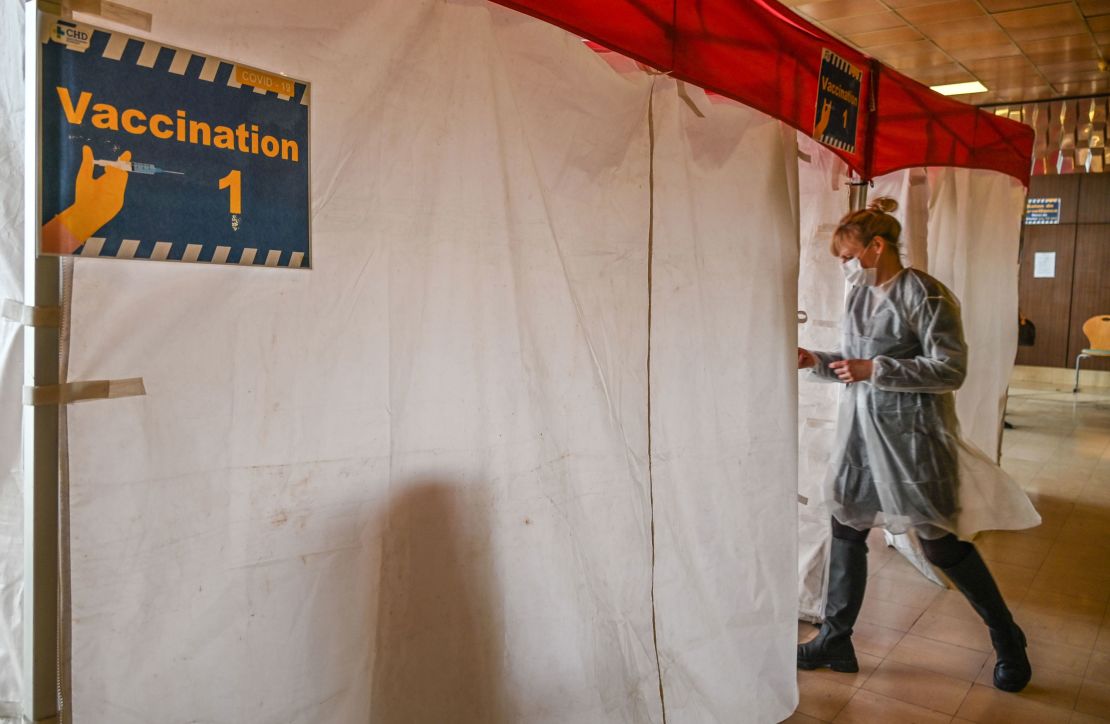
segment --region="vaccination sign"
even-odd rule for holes
[[[855,153],[862,77],[862,71],[828,49],[823,49],[818,82],[817,102],[813,137],[821,143],[849,153]]]
[[[309,268],[309,84],[217,58],[65,20],[43,21],[41,57],[41,254]]]

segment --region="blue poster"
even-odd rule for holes
[[[302,268],[310,267],[309,178],[309,84],[248,66],[71,21],[52,19],[44,22],[41,59],[41,220],[40,253],[49,254]]]
[[[1052,225],[1060,223],[1061,209],[1061,198],[1034,198],[1027,198],[1025,225]]]
[[[823,49],[818,84],[818,90],[813,137],[821,143],[849,153],[855,153],[862,77],[862,71],[828,49]]]

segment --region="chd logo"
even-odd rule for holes
[[[56,23],[53,34],[55,40],[68,46],[87,47],[90,41],[90,33],[86,30],[74,24],[69,23],[62,21]]]

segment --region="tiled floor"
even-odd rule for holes
[[[986,628],[959,593],[931,585],[900,556],[884,545],[880,531],[872,534],[868,590],[854,638],[862,670],[857,674],[840,674],[825,670],[799,673],[800,705],[788,722],[823,722],[873,724],[968,722],[1019,724],[1110,722],[1110,389],[1095,389],[1075,395],[1046,385],[1023,383],[1021,388],[1011,388],[1007,418],[1016,428],[1005,433],[1003,465],[1029,493],[1045,523],[1030,531],[985,534],[977,543],[1028,638],[1034,677],[1021,694],[1004,694],[990,685],[994,659]],[[812,625],[800,624],[802,641],[815,634]]]

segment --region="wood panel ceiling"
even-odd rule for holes
[[[927,85],[981,81],[990,92],[955,97],[968,103],[981,104],[1110,93],[1110,72],[1099,69],[1100,58],[1110,61],[1110,0],[824,0],[781,0],[796,12],[890,66]]]

